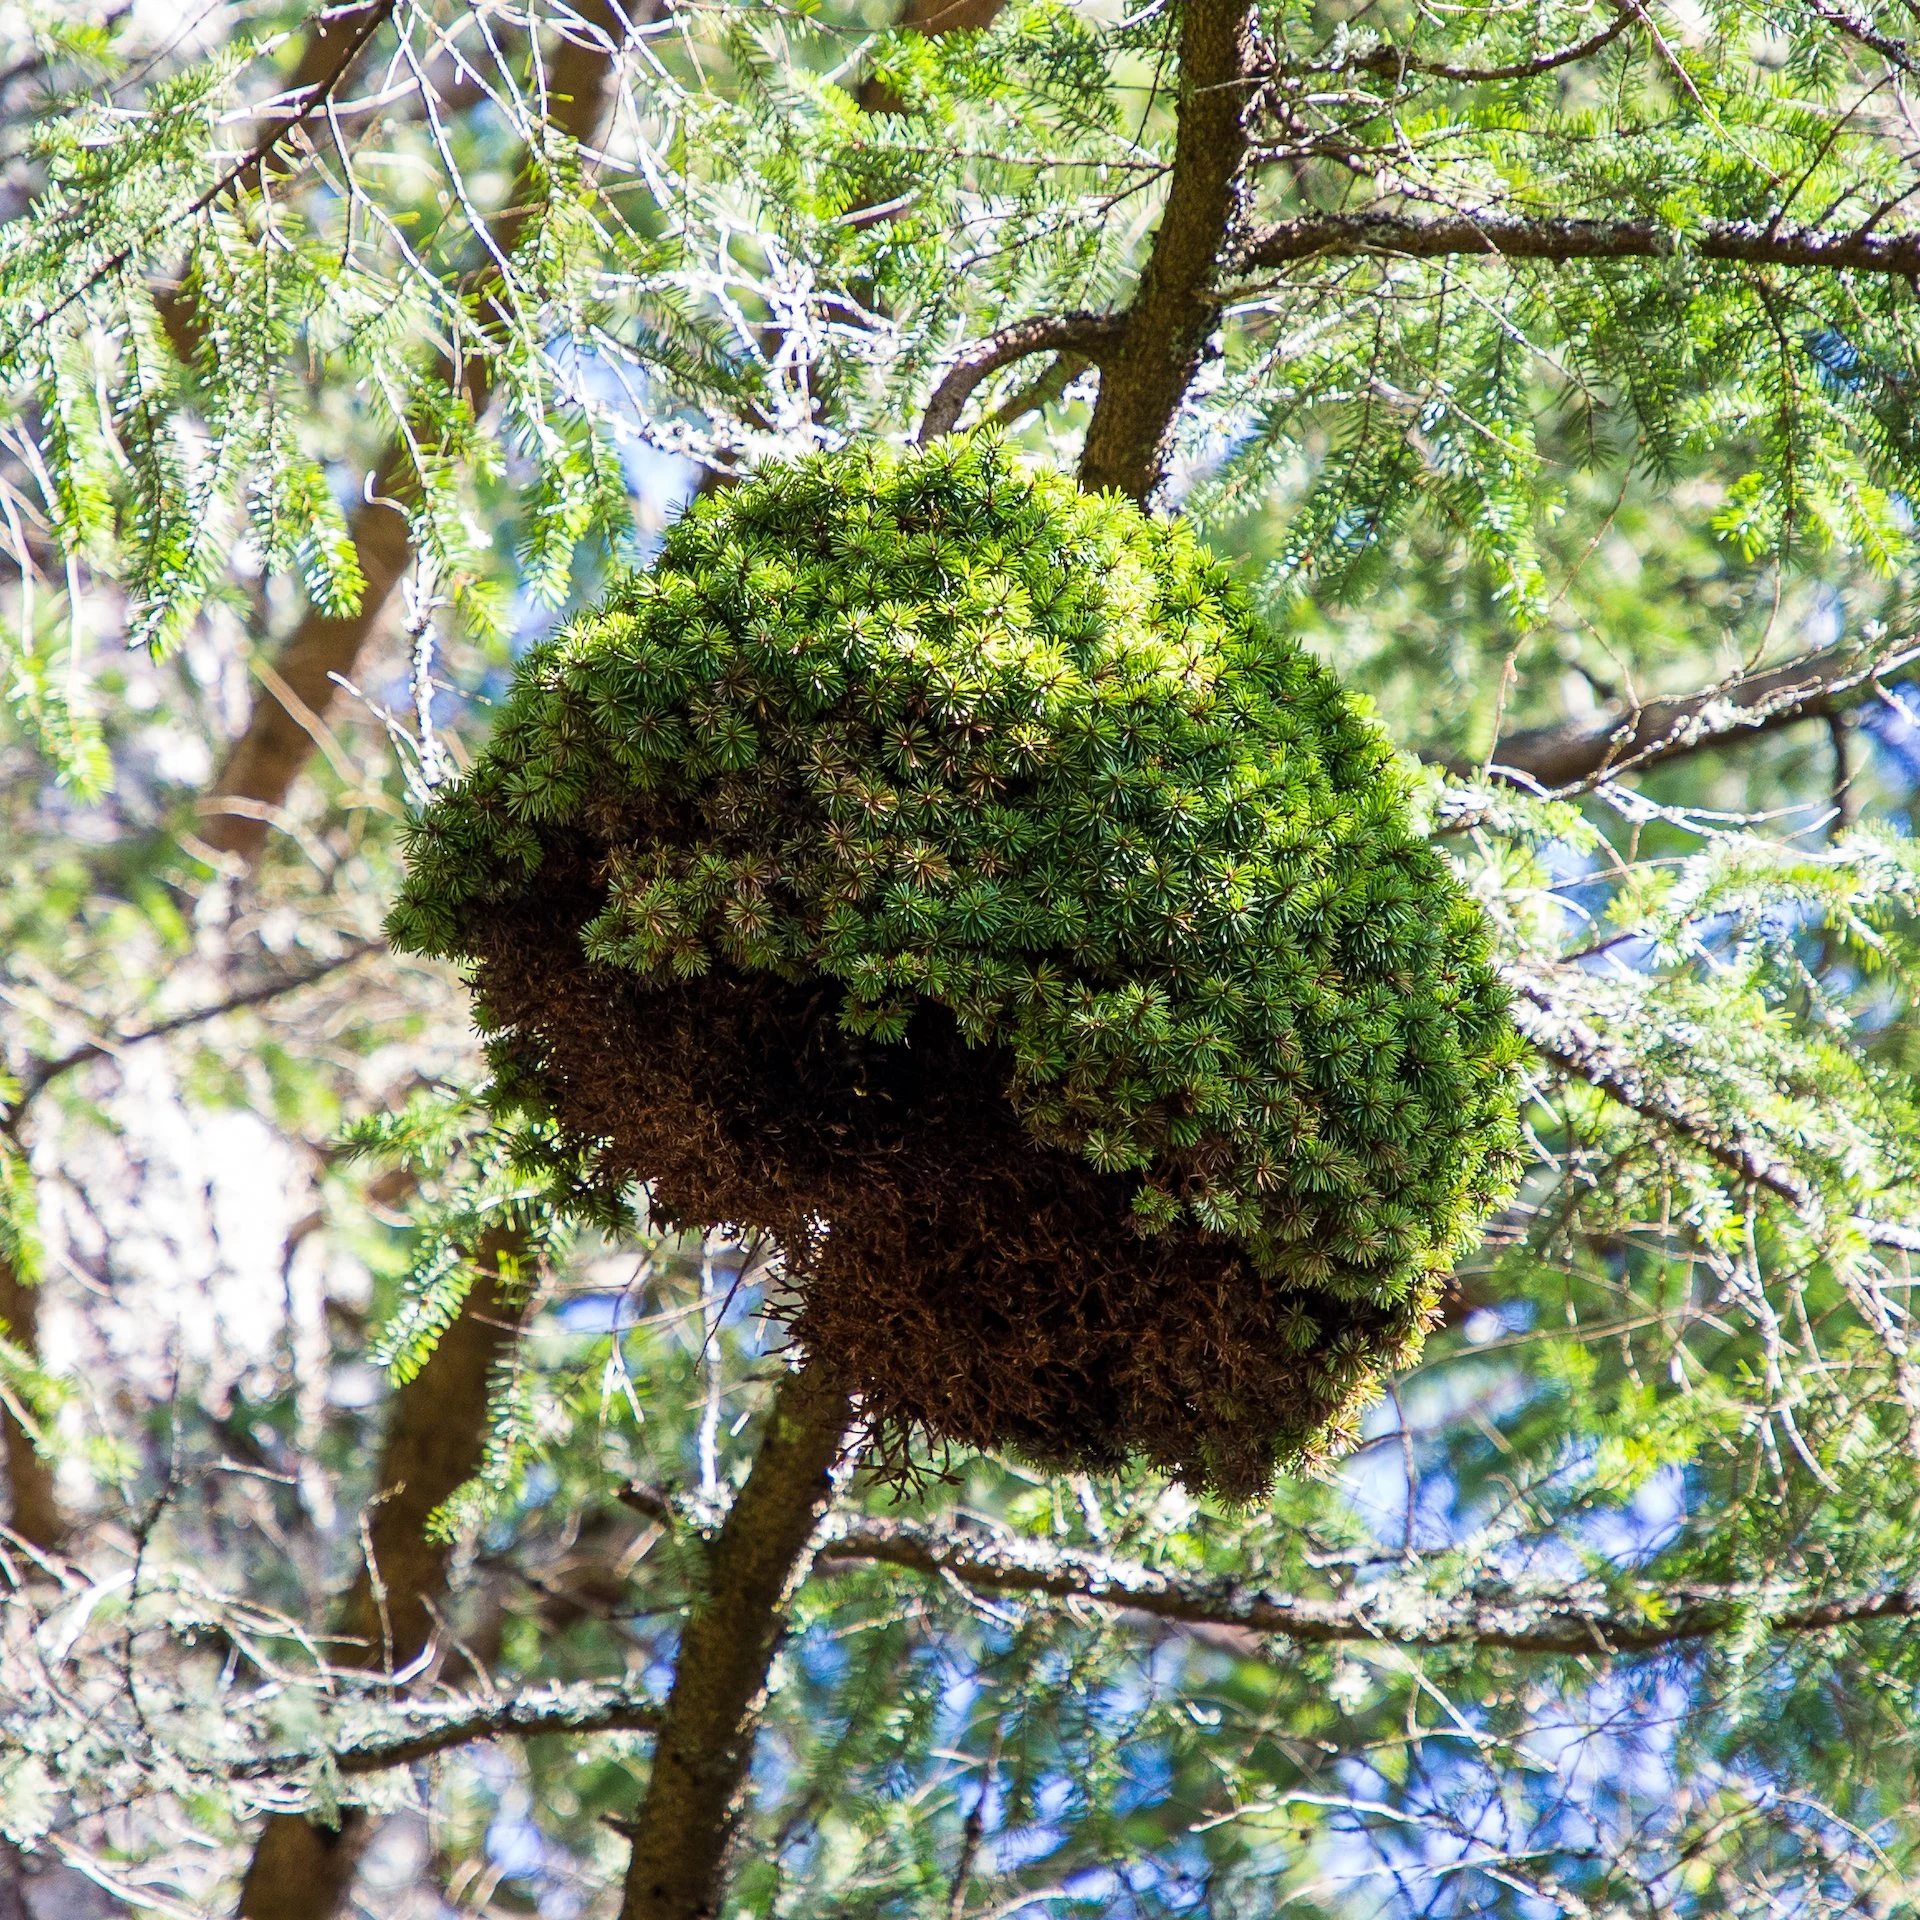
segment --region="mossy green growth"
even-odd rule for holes
[[[1260,1275],[1384,1309],[1403,1358],[1450,1263],[1515,1180],[1517,1042],[1489,956],[1488,924],[1411,821],[1408,773],[1362,702],[1294,642],[1269,631],[1190,529],[1021,466],[990,437],[903,454],[867,446],[782,467],[692,507],[657,560],[528,658],[478,765],[412,830],[410,875],[389,926],[396,945],[429,955],[472,956],[475,927],[497,903],[529,895],[555,834],[579,828],[603,847],[604,902],[581,936],[594,963],[662,986],[725,967],[839,983],[841,1026],[870,1040],[898,1040],[921,1002],[947,1009],[971,1044],[1004,1050],[1010,1105],[1031,1136],[1129,1178],[1140,1233],[1193,1230],[1239,1243]]]

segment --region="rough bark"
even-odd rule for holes
[[[444,1590],[450,1549],[426,1536],[427,1519],[479,1467],[484,1453],[490,1374],[517,1334],[521,1312],[515,1292],[496,1277],[518,1246],[504,1233],[486,1242],[477,1255],[484,1276],[417,1375],[392,1397],[373,1505],[365,1518],[370,1553],[337,1610],[335,1631],[345,1639],[333,1655],[339,1665],[402,1673],[428,1649],[434,1632],[433,1609]],[[330,1920],[344,1902],[373,1824],[358,1810],[347,1810],[333,1829],[296,1815],[273,1815],[263,1829],[243,1882],[238,1911],[244,1920]]]
[[[778,1393],[759,1454],[711,1547],[707,1575],[686,1620],[673,1684],[656,1739],[651,1773],[636,1821],[620,1920],[701,1920],[718,1909],[725,1861],[744,1791],[771,1662],[785,1627],[785,1606],[807,1572],[814,1536],[832,1498],[832,1473],[852,1418],[849,1396],[815,1367],[788,1377]]]
[[[1516,731],[1500,740],[1489,764],[1495,776],[1522,776],[1525,784],[1558,791],[1644,769],[1740,736],[1769,732],[1799,721],[1843,713],[1863,699],[1880,677],[1908,666],[1918,651],[1909,639],[1898,646],[1865,653],[1857,644],[1828,648],[1703,689],[1654,699],[1598,719]],[[1441,763],[1462,775],[1478,773],[1479,763],[1453,757]]]
[[[1167,201],[1137,294],[1127,313],[1117,348],[1104,360],[1101,384],[1082,455],[1079,479],[1088,490],[1117,489],[1144,503],[1163,475],[1174,419],[1199,367],[1219,311],[1213,283],[1240,197],[1247,143],[1244,121],[1253,88],[1252,0],[1186,0],[1180,22],[1178,130]]]
[[[69,1528],[57,1500],[52,1470],[35,1445],[31,1435],[10,1409],[0,1405],[0,1450],[4,1451],[10,1506],[8,1523],[13,1531],[42,1552],[57,1554],[63,1550]],[[8,1340],[33,1357],[38,1355],[38,1289],[22,1280],[10,1262],[0,1254],[0,1321],[5,1323]]]
[[[1175,1573],[1108,1555],[1007,1533],[936,1526],[921,1521],[860,1518],[830,1535],[819,1550],[824,1572],[853,1561],[885,1563],[988,1594],[1032,1594],[1098,1604],[1158,1621],[1238,1630],[1304,1645],[1363,1644],[1426,1648],[1467,1645],[1545,1655],[1647,1652],[1733,1633],[1764,1590],[1761,1583],[1660,1587],[1661,1609],[1652,1609],[1597,1580],[1515,1591],[1510,1599],[1438,1594],[1411,1604],[1405,1588],[1392,1582],[1329,1599],[1304,1598],[1192,1573]],[[1817,1597],[1795,1589],[1768,1594],[1767,1630],[1777,1635],[1823,1632],[1840,1626],[1909,1619],[1920,1613],[1920,1591],[1892,1587]]]
[[[1906,278],[1920,273],[1920,231],[1881,233],[1872,225],[1835,229],[1751,221],[1710,221],[1685,236],[1655,218],[1606,220],[1487,208],[1454,215],[1432,216],[1369,211],[1315,214],[1276,223],[1250,236],[1225,262],[1230,271],[1243,274],[1319,258],[1378,254],[1417,258],[1481,255],[1549,262],[1661,259],[1687,253],[1704,260],[1762,266],[1860,272]]]
[[[202,805],[202,838],[214,849],[252,863],[264,848],[268,829],[314,749],[316,731],[338,693],[335,675],[349,679],[412,557],[405,515],[384,503],[406,488],[412,459],[398,441],[387,448],[373,470],[371,494],[353,509],[348,525],[366,584],[357,611],[337,618],[309,608],[281,648],[244,733],[237,739]],[[547,66],[552,122],[577,141],[591,142],[606,115],[615,69],[605,43],[589,44],[578,34],[555,45]],[[612,44],[659,11],[660,0],[631,0],[623,8],[608,0],[579,0],[576,12]],[[470,355],[458,371],[443,361],[442,378],[459,382],[476,417],[491,399],[491,362]],[[491,236],[500,255],[512,253],[529,212],[524,172]],[[498,290],[497,279],[481,289],[480,306],[487,315]]]

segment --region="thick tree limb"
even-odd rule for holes
[[[1031,355],[1046,352],[1069,352],[1099,365],[1120,338],[1123,316],[1082,312],[1031,318],[1008,327],[967,349],[946,373],[928,403],[917,437],[923,446],[951,432],[975,389],[996,370]]]
[[[1878,679],[1920,659],[1920,644],[1909,638],[1875,651],[1852,645],[1825,649],[1697,691],[1645,701],[1620,716],[1514,732],[1496,745],[1487,771],[1534,789],[1565,794],[1721,743],[1732,736],[1770,732],[1804,719],[1832,715],[1856,703]],[[1478,773],[1478,763],[1453,756],[1441,763],[1460,774]]]
[[[1082,456],[1079,479],[1088,490],[1115,489],[1143,502],[1156,490],[1164,470],[1173,424],[1217,321],[1218,301],[1213,291],[1221,252],[1239,207],[1247,147],[1246,116],[1253,88],[1253,0],[1187,0],[1180,12],[1178,129],[1167,201],[1135,299],[1126,313],[1120,337],[1108,356]]]
[[[354,1665],[402,1674],[429,1649],[434,1629],[433,1607],[444,1589],[451,1548],[427,1535],[428,1518],[479,1468],[484,1454],[492,1372],[516,1336],[524,1308],[522,1294],[509,1277],[523,1249],[510,1232],[501,1229],[475,1253],[483,1277],[420,1371],[393,1395],[376,1483],[375,1503],[365,1518],[364,1553],[359,1575],[338,1609],[336,1623]],[[238,1913],[246,1920],[330,1920],[344,1902],[371,1828],[364,1814],[349,1809],[335,1828],[319,1827],[298,1815],[272,1815],[262,1831],[243,1882]]]
[[[1585,260],[1665,259],[1688,253],[1700,259],[1758,266],[1846,271],[1906,277],[1920,273],[1920,231],[1883,234],[1868,226],[1836,230],[1752,221],[1709,221],[1685,235],[1663,222],[1648,218],[1605,220],[1486,208],[1458,214],[1408,214],[1380,211],[1312,214],[1276,223],[1256,232],[1227,257],[1227,271],[1240,276],[1313,259],[1377,254],[1421,258],[1473,255],[1558,263]]]
[[[406,516],[389,501],[407,485],[413,462],[405,445],[395,441],[375,465],[365,496],[349,516],[348,528],[366,585],[354,614],[335,617],[308,608],[276,657],[274,678],[259,694],[248,727],[232,747],[203,807],[202,836],[213,849],[252,862],[264,848],[269,825],[313,751],[312,719],[326,714],[337,695],[338,679],[352,679],[357,661],[412,557]],[[614,52],[629,29],[657,15],[663,0],[579,0],[576,12],[603,36],[599,45],[571,36],[555,45],[548,60],[547,83],[553,124],[577,142],[590,145],[608,109],[614,77]],[[493,233],[490,257],[508,255],[517,243],[532,204],[525,164]],[[491,361],[470,355],[458,372],[443,362],[443,378],[461,384],[473,414],[483,413],[492,392]],[[478,296],[483,315],[495,315],[501,292],[496,268]],[[294,697],[292,707],[279,694],[282,686]]]
[[[789,1598],[806,1574],[816,1531],[833,1495],[832,1470],[843,1450],[853,1411],[847,1391],[819,1374],[817,1365],[782,1382],[754,1466],[711,1544],[708,1572],[683,1628],[673,1687],[657,1732],[651,1776],[636,1819],[620,1920],[698,1920],[717,1911],[722,1874],[752,1756],[755,1731]]]
[[[1139,1564],[1018,1536],[943,1528],[912,1520],[857,1519],[832,1532],[820,1550],[825,1565],[864,1561],[888,1564],[987,1593],[1024,1593],[1083,1600],[1180,1624],[1242,1629],[1310,1645],[1364,1643],[1430,1648],[1462,1646],[1552,1655],[1641,1653],[1706,1640],[1733,1631],[1756,1609],[1766,1612],[1774,1633],[1809,1633],[1846,1625],[1920,1617],[1920,1591],[1892,1589],[1817,1599],[1750,1586],[1648,1586],[1643,1609],[1610,1595],[1598,1582],[1536,1592],[1432,1597],[1410,1594],[1397,1582],[1329,1600],[1304,1599],[1227,1581],[1171,1574]]]

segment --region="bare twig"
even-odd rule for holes
[[[187,1011],[133,1031],[107,1035],[85,1041],[62,1054],[32,1062],[21,1076],[22,1092],[17,1102],[0,1119],[0,1133],[15,1134],[30,1102],[54,1080],[91,1060],[115,1056],[135,1045],[175,1034],[237,1012],[264,1005],[314,984],[373,953],[385,950],[383,941],[365,940],[352,943],[341,953],[299,973],[264,982],[213,1003]]]

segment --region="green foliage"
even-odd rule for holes
[[[1511,1075],[1518,1056],[1480,914],[1410,827],[1406,773],[1356,700],[1300,649],[1268,634],[1190,531],[1021,468],[989,438],[897,458],[864,449],[776,470],[687,516],[652,573],[629,580],[530,660],[473,776],[438,801],[411,837],[411,876],[389,925],[400,946],[440,955],[468,953],[472,918],[539,885],[544,836],[582,830],[606,840],[607,901],[582,937],[590,959],[659,982],[721,964],[838,982],[846,1031],[898,1042],[919,999],[948,1010],[970,1044],[1006,1049],[1012,1103],[1035,1138],[1140,1178],[1134,1212],[1148,1233],[1182,1219],[1243,1244],[1260,1269],[1350,1300],[1423,1303],[1518,1169]]]

